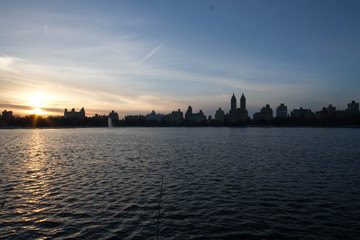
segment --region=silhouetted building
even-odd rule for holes
[[[273,118],[273,111],[269,104],[266,104],[266,106],[261,108],[260,112],[254,114],[253,117],[254,121],[271,121]]]
[[[240,108],[236,108],[236,98],[234,94],[233,95],[231,99],[231,108],[229,112],[229,120],[231,124],[244,124],[248,122],[249,121],[248,112],[246,108],[246,99],[244,95],[244,93],[242,93],[242,95],[240,99]]]
[[[146,121],[153,122],[161,122],[164,115],[160,114],[156,114],[156,113],[153,109],[151,113],[146,115]]]
[[[11,111],[4,110],[2,113],[2,118],[5,120],[9,120],[13,118],[13,112]]]
[[[244,93],[242,93],[242,95],[240,99],[240,109],[242,110],[246,110],[246,99],[244,95]]]
[[[108,118],[108,116],[104,115],[95,114],[92,118],[98,120],[107,120]]]
[[[140,115],[126,115],[124,121],[125,125],[132,126],[141,126],[145,125],[146,120],[145,117],[146,116]]]
[[[64,112],[64,117],[67,118],[85,118],[85,112],[84,108],[80,108],[82,109],[78,112],[76,112],[74,108],[70,111],[69,112],[66,108]]]
[[[276,112],[276,117],[282,119],[286,119],[287,117],[287,106],[284,105],[284,103],[281,103],[280,106],[277,107]]]
[[[352,102],[348,104],[347,111],[350,112],[359,112],[359,103],[357,103],[354,101],[352,101]]]
[[[322,107],[324,108],[320,111],[314,112],[316,113],[314,115],[315,119],[324,120],[328,120],[334,118],[335,118],[336,114],[336,108],[331,105],[328,106],[330,107]]]
[[[145,116],[141,115],[127,115],[126,117],[125,115],[125,120],[132,121],[137,120],[135,121],[140,120],[145,120]]]
[[[185,114],[185,119],[186,121],[190,121],[192,117],[193,113],[192,112],[192,107],[190,106],[188,106],[188,108]]]
[[[301,106],[300,109],[293,109],[293,111],[291,113],[291,118],[298,119],[302,119],[306,120],[313,119],[314,117],[314,116],[313,112],[309,109],[303,109]]]
[[[336,117],[336,107],[334,107],[331,105],[330,104],[327,108],[325,107],[320,111],[315,112],[314,116],[316,120],[317,119],[324,120],[328,120]]]
[[[167,123],[174,125],[178,125],[182,124],[184,120],[183,114],[184,113],[180,111],[180,109],[177,110],[179,111],[174,111],[171,113],[163,116],[163,120],[166,124]]]
[[[192,119],[194,122],[199,123],[204,122],[206,121],[206,117],[202,111],[203,110],[199,110],[199,112],[194,114],[193,113]]]
[[[193,113],[192,111],[192,107],[190,106],[188,106],[188,108],[185,114],[185,121],[188,123],[199,123],[206,122],[206,117],[202,111],[201,109],[198,113]]]
[[[336,107],[334,107],[330,104],[326,109],[329,113],[334,114],[336,113]]]
[[[216,111],[215,116],[215,122],[218,123],[224,123],[225,117],[224,111],[220,108]]]
[[[114,110],[112,110],[109,114],[109,118],[113,121],[119,121],[119,117],[118,113],[114,112]]]
[[[237,107],[236,108],[237,103],[236,102],[236,98],[233,92],[233,95],[231,99],[231,107],[230,111],[235,111]]]

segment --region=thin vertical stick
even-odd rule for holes
[[[157,237],[156,239],[158,240],[159,238],[159,224],[160,220],[161,206],[162,193],[163,183],[163,177],[162,175],[161,183],[160,194],[159,203],[158,212],[157,227]]]

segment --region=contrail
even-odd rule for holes
[[[156,47],[148,54],[137,63],[141,63],[152,56],[154,54],[165,44],[163,43],[160,44]]]
[[[43,35],[46,36],[48,35],[48,26],[46,23],[44,24]]]
[[[144,68],[151,68],[149,69],[154,68],[159,68],[169,66],[182,64],[185,62],[181,61],[175,61],[177,62],[167,63],[169,64],[164,64],[154,65],[144,66]]]

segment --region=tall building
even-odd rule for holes
[[[244,124],[248,123],[249,119],[248,115],[248,111],[246,109],[246,99],[243,93],[240,99],[240,108],[236,108],[236,98],[234,94],[233,95],[231,99],[231,109],[229,112],[229,122],[236,125],[239,124]]]
[[[64,117],[67,118],[85,118],[85,112],[84,108],[80,108],[82,109],[78,112],[76,112],[74,108],[70,111],[69,112],[66,108],[64,111]]]
[[[109,113],[109,118],[114,121],[119,121],[119,118],[118,113],[114,112],[114,110],[111,110],[113,111]]]
[[[162,118],[163,118],[163,114],[156,114],[156,113],[153,109],[152,111],[149,115],[148,113],[145,117],[146,119],[146,121],[150,121],[161,122]]]
[[[253,117],[254,121],[269,121],[273,119],[273,111],[269,104],[265,104],[267,105],[261,109],[260,112],[254,114]]]
[[[347,111],[350,112],[359,112],[359,103],[357,103],[354,101],[352,101],[352,102],[348,104]]]
[[[177,125],[182,124],[184,120],[183,113],[179,108],[178,111],[174,111],[169,114],[164,115],[163,118],[162,118],[165,123],[168,123],[173,125]]]
[[[315,112],[314,117],[317,119],[324,120],[328,120],[336,117],[336,107],[334,107],[331,105],[330,104],[327,108],[325,107],[320,111]]]
[[[199,123],[204,122],[206,121],[206,117],[202,111],[201,109],[198,113],[193,113],[192,108],[191,106],[188,106],[188,108],[185,114],[185,121],[188,123]]]
[[[330,104],[327,108],[326,110],[332,114],[335,114],[336,112],[336,107],[334,107]]]
[[[193,113],[192,111],[192,107],[190,106],[188,106],[188,108],[185,114],[185,120],[190,121],[192,117]]]
[[[244,93],[242,93],[242,95],[240,99],[240,109],[242,110],[246,110],[246,99],[244,95]]]
[[[314,116],[313,112],[309,109],[303,109],[301,106],[300,109],[293,109],[293,111],[291,113],[291,118],[296,119],[310,119],[314,118]]]
[[[203,110],[199,110],[199,112],[192,115],[192,121],[194,121],[196,123],[201,123],[206,121],[206,117],[202,111]]]
[[[237,106],[235,105],[237,105],[236,100],[236,98],[233,92],[233,95],[231,99],[231,111],[235,111]]]
[[[220,108],[216,111],[215,116],[215,122],[219,123],[223,123],[225,118],[225,116],[224,111]]]
[[[281,103],[280,106],[277,107],[276,112],[276,117],[280,119],[286,119],[287,117],[287,106],[284,105],[284,103]]]
[[[13,118],[13,112],[11,111],[4,110],[2,113],[2,118],[8,120]]]

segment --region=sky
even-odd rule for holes
[[[285,103],[290,111],[295,108],[303,107],[317,111],[331,104],[341,110],[345,110],[348,102],[360,100],[360,1],[275,1],[246,0],[234,1],[229,0],[221,1],[141,1],[45,0],[0,0],[0,110],[12,110],[15,115],[24,115],[34,113],[34,109],[46,115],[62,115],[65,108],[79,110],[84,106],[87,116],[107,114],[114,109],[121,117],[131,114],[146,114],[154,110],[158,113],[168,113],[180,108],[184,113],[190,104],[196,113],[201,109],[205,114],[214,116],[216,110],[220,107],[227,113],[230,108],[230,98],[234,92],[239,105],[241,93],[245,94],[250,117],[268,103],[275,110],[280,103]]]

